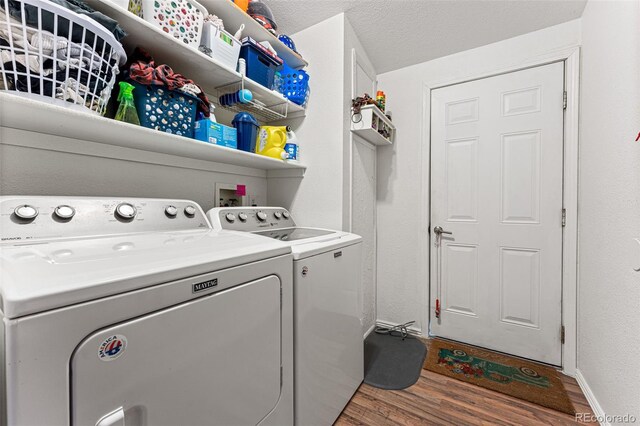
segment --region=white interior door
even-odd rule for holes
[[[563,157],[563,62],[548,65],[432,90],[431,215],[431,334],[557,365],[561,365],[562,189]],[[436,226],[451,234],[436,234]]]

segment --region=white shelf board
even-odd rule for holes
[[[126,123],[99,116],[94,113],[75,110],[30,99],[0,91],[0,126],[4,127],[81,140],[102,144],[171,155],[172,156],[270,171],[278,171],[275,175],[303,176],[306,166],[299,164],[289,163],[279,160],[238,150],[227,148]]]
[[[371,128],[367,128],[365,129],[352,129],[353,133],[361,137],[371,143],[378,146],[387,146],[392,145],[392,142],[388,139],[385,138],[375,130]]]
[[[235,70],[164,32],[159,28],[118,6],[109,0],[87,0],[87,3],[97,10],[117,20],[128,34],[122,41],[127,53],[131,54],[135,48],[139,46],[151,54],[157,64],[166,63],[175,71],[197,82],[208,95],[219,96],[218,88],[242,82],[242,76]],[[267,107],[286,105],[288,112],[293,116],[302,116],[305,112],[304,108],[284,98],[280,93],[271,90],[245,77],[244,86],[253,92],[254,98],[264,103]],[[224,0],[236,8],[229,0]],[[209,99],[216,102],[218,99]]]
[[[243,23],[245,26],[241,38],[248,36],[259,42],[262,41],[268,41],[276,51],[279,57],[286,61],[289,66],[296,69],[304,68],[309,64],[303,59],[301,55],[295,52],[286,46],[276,37],[268,31],[230,0],[199,0],[199,3],[203,5],[210,13],[218,16],[224,21],[225,29],[233,35]],[[277,17],[274,17],[277,22]]]

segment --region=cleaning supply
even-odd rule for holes
[[[138,115],[134,102],[133,95],[134,86],[124,81],[119,82],[120,90],[118,97],[118,101],[120,102],[115,118],[117,120],[137,125],[140,125],[140,121]]]
[[[285,150],[288,156],[287,161],[292,162],[300,162],[300,148],[299,143],[297,137],[289,125],[286,128],[287,134],[287,138],[285,146]]]
[[[254,116],[246,112],[240,112],[234,117],[232,124],[237,130],[237,149],[249,152],[255,152],[257,136],[258,135],[259,125]]]
[[[215,107],[216,106],[212,103],[210,103],[210,114],[209,119],[213,122],[217,122],[217,120],[214,113]]]
[[[288,157],[285,147],[287,140],[287,128],[284,126],[261,126],[259,130],[258,137],[256,143],[256,153],[262,155],[281,160],[286,160]]]
[[[386,96],[383,91],[377,91],[376,99],[376,103],[379,109],[384,112],[385,111],[386,103]]]
[[[237,129],[233,127],[230,127],[217,123],[209,118],[204,118],[196,122],[195,131],[195,139],[205,142],[234,149],[237,149]]]
[[[272,90],[282,93],[283,89],[283,80],[280,72],[276,70],[274,77]]]

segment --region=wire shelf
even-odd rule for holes
[[[251,112],[259,121],[268,122],[277,121],[287,118],[289,111],[289,103],[286,98],[274,91],[272,91],[246,78],[242,78],[240,81],[222,86],[216,88],[216,96],[213,103],[218,107],[235,112]],[[219,99],[223,95],[237,92],[244,89],[251,90],[253,97],[251,101],[244,103],[239,102],[231,105],[222,105]]]

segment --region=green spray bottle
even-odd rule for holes
[[[133,99],[133,95],[132,93],[135,87],[129,83],[123,81],[119,82],[120,88],[118,99],[120,103],[114,119],[133,124],[140,125],[140,123],[136,108]]]

